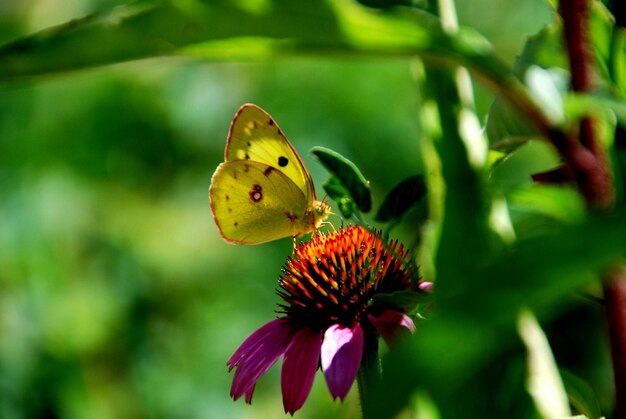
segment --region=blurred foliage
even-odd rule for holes
[[[226,361],[247,335],[274,317],[278,298],[274,291],[280,268],[293,249],[289,239],[258,246],[227,246],[221,239],[210,215],[207,192],[213,170],[221,162],[230,120],[242,102],[257,103],[273,115],[301,154],[320,192],[328,174],[306,151],[315,146],[329,147],[352,161],[368,181],[374,210],[390,201],[391,224],[376,223],[372,213],[365,220],[415,249],[423,278],[436,283],[436,309],[419,322],[416,337],[385,359],[386,379],[366,407],[378,416],[463,417],[540,417],[528,385],[530,353],[551,360],[561,369],[573,411],[610,413],[612,401],[611,369],[601,307],[592,302],[598,294],[597,271],[625,253],[626,217],[620,208],[611,217],[590,217],[572,185],[535,185],[530,176],[559,166],[559,158],[520,109],[535,110],[556,130],[570,125],[592,104],[610,148],[617,121],[624,121],[624,38],[614,34],[610,12],[595,2],[593,32],[602,81],[598,94],[576,98],[567,94],[567,64],[562,51],[560,26],[549,3],[539,0],[456,0],[461,31],[449,34],[440,27],[432,1],[330,0],[320,2],[171,0],[167,1],[73,0],[61,3],[52,0],[0,1],[0,378],[0,417],[163,418],[283,417],[277,367],[258,383],[252,406],[230,400]],[[333,403],[319,378],[298,417],[361,417],[356,384],[345,403]],[[546,334],[551,354],[521,339],[517,319],[524,309],[532,309]],[[463,64],[472,71],[475,93],[472,105],[457,92],[451,64]],[[420,179],[407,194],[416,197],[400,202],[396,187],[409,179]],[[429,200],[428,209],[412,204],[424,196],[421,178],[423,174]],[[492,144],[482,163],[471,153]],[[463,119],[463,110],[476,113],[473,125]]]

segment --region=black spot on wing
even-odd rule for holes
[[[289,162],[289,160],[284,156],[280,156],[278,160],[278,165],[281,167],[286,167]]]
[[[273,119],[270,118],[268,122],[268,123],[270,126],[274,126],[275,123]]]
[[[269,176],[275,169],[274,167],[270,166],[263,172],[266,177],[270,177]]]

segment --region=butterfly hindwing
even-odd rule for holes
[[[213,215],[223,238],[231,243],[244,244],[257,244],[289,236],[295,236],[311,230],[311,226],[304,222],[304,215],[311,204],[297,185],[282,172],[267,164],[251,160],[235,160],[221,163],[213,176],[209,193]]]
[[[307,202],[312,203],[315,199],[315,193],[312,181],[308,171],[297,153],[272,117],[256,105],[246,104],[239,109],[231,125],[225,155],[225,161],[246,160],[259,162],[275,168],[285,174],[302,192]]]

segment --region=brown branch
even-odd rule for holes
[[[553,141],[562,154],[590,208],[594,210],[609,211],[615,204],[615,190],[606,152],[601,145],[591,117],[587,116],[581,120],[578,131],[566,134],[562,141]],[[615,387],[615,407],[614,418],[619,419],[626,419],[626,400],[623,396],[626,392],[626,271],[623,265],[618,265],[604,272],[603,278],[606,315],[612,356]],[[594,89],[596,76],[594,56],[591,47],[589,17],[591,4],[589,0],[566,0],[560,2],[560,12],[563,20],[565,39],[570,65],[572,90],[579,92],[586,92]]]

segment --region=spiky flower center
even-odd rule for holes
[[[404,262],[408,253],[396,241],[385,244],[379,235],[373,234],[361,226],[349,226],[338,231],[324,234],[317,234],[308,242],[301,243],[285,264],[279,281],[280,289],[278,293],[287,304],[280,305],[284,312],[293,322],[317,329],[323,330],[333,324],[348,326],[361,321],[367,311],[373,296],[378,293],[385,294],[397,291],[415,289],[413,278],[415,270]]]

